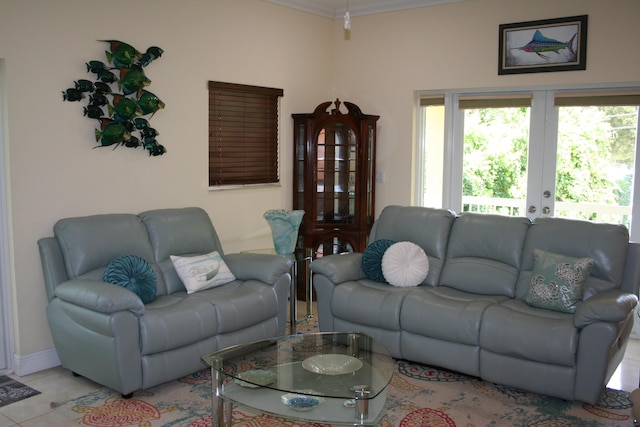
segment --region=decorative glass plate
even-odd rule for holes
[[[312,410],[324,402],[324,398],[317,396],[311,396],[300,394],[293,393],[289,393],[282,396],[282,403],[287,406],[293,410],[302,412]],[[313,393],[312,389],[305,391],[300,392],[306,392]]]
[[[261,386],[266,386],[272,383],[276,380],[276,375],[274,372],[266,370],[250,370],[241,373],[238,375],[238,379],[235,380],[236,383],[243,387],[253,388],[257,388]]]
[[[354,357],[342,354],[322,354],[307,358],[302,363],[302,367],[308,371],[324,375],[339,375],[352,373],[358,370],[363,366],[362,361]]]

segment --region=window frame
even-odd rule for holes
[[[442,194],[442,202],[440,206],[433,206],[459,210],[461,194],[457,193],[454,188],[462,188],[462,139],[463,129],[462,111],[459,107],[460,98],[471,97],[521,97],[525,94],[533,94],[533,104],[538,104],[537,108],[532,109],[531,124],[531,139],[536,140],[548,137],[540,133],[548,132],[557,133],[557,115],[553,117],[555,99],[572,99],[581,98],[584,94],[602,97],[612,93],[616,95],[625,94],[625,90],[636,95],[640,89],[640,82],[633,83],[606,85],[589,85],[507,88],[432,90],[415,92],[415,133],[414,182],[413,203],[421,207],[425,202],[423,192],[425,168],[424,158],[426,149],[425,124],[422,107],[443,105],[445,110],[444,115],[444,132],[442,168],[443,177]],[[631,200],[640,201],[640,136],[637,140],[634,181]],[[640,221],[632,221],[630,229],[632,242],[640,240]],[[631,203],[631,218],[640,218],[640,203]],[[552,159],[543,160],[555,162],[555,152]],[[540,109],[541,104],[546,106]]]
[[[283,89],[214,81],[208,81],[209,99],[208,177],[210,190],[279,184],[280,114],[280,99],[283,95]]]

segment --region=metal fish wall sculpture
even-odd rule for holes
[[[155,46],[150,47],[142,53],[129,44],[116,40],[98,40],[109,44],[109,49],[105,50],[106,62],[93,60],[86,63],[87,72],[95,76],[94,82],[88,79],[79,79],[74,82],[74,86],[62,91],[63,101],[77,102],[88,99],[87,106],[82,110],[85,117],[98,120],[100,126],[95,129],[95,137],[98,147],[112,146],[116,148],[121,145],[132,148],[142,147],[149,152],[149,156],[158,156],[166,153],[166,148],[158,143],[156,137],[159,133],[149,125],[149,119],[159,110],[164,108],[165,104],[154,94],[146,90],[152,81],[145,75],[145,67],[162,55],[163,50]]]

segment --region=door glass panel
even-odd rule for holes
[[[352,129],[341,123],[329,125],[321,130],[317,140],[316,178],[317,200],[317,223],[350,224],[354,223],[355,205],[354,195],[356,191],[355,169],[356,157],[356,138]]]
[[[423,206],[435,208],[442,208],[444,180],[444,155],[445,113],[445,109],[444,105],[429,105],[421,108],[421,121],[423,125],[421,131],[424,144],[420,151],[422,164],[421,170],[422,172],[419,180],[420,188],[419,198]]]
[[[559,107],[555,201],[555,215],[565,217],[630,225],[632,192],[634,179],[634,164],[638,122],[638,106],[572,106]]]
[[[464,110],[463,175],[462,210],[472,212],[493,213],[518,216],[525,216],[528,150],[529,138],[530,107],[508,107],[504,108],[470,108]]]

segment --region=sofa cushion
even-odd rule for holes
[[[192,293],[228,283],[236,279],[218,252],[215,251],[208,254],[190,257],[170,256],[172,262],[188,293]]]
[[[383,274],[387,282],[394,286],[401,287],[412,287],[417,286],[422,283],[428,274],[429,268],[429,262],[427,257],[422,248],[414,243],[410,242],[398,242],[389,247],[382,257],[382,268]]]
[[[107,265],[103,275],[103,281],[121,286],[135,293],[141,299],[144,304],[151,302],[155,298],[157,286],[157,281],[156,276],[152,268],[148,262],[142,258],[132,255],[127,255],[116,258]]]
[[[382,257],[388,248],[396,242],[389,239],[379,239],[369,244],[362,253],[361,267],[367,278],[380,282],[387,282],[382,271]]]
[[[487,308],[484,314],[480,334],[480,346],[484,349],[497,354],[543,363],[567,366],[575,366],[578,343],[578,329],[574,326],[573,315],[559,312],[532,307],[520,300],[512,299],[497,305],[493,305]]]
[[[483,295],[501,295],[512,297],[516,294],[516,284],[521,264],[521,255],[530,222],[526,217],[512,217],[497,215],[469,213],[462,213],[456,219],[452,227],[446,259],[441,276],[440,285],[454,288],[461,291]]]
[[[432,338],[446,341],[478,346],[483,314],[488,307],[506,300],[505,296],[485,296],[473,294],[446,287],[417,287],[407,295],[402,306],[400,320],[403,331],[405,331]]]
[[[384,329],[400,331],[400,312],[402,303],[405,297],[413,288],[404,288],[394,287],[381,283],[364,279],[362,280],[344,282],[335,287],[331,303],[331,311],[335,318],[343,319],[353,323],[361,324]]]
[[[451,210],[427,208],[412,206],[386,206],[375,222],[369,237],[369,241],[380,239],[389,239],[397,242],[408,241],[415,243],[423,249],[429,258],[429,273],[423,283],[432,286],[436,286],[439,280],[443,263],[445,258],[450,230],[455,218],[455,214]]]
[[[527,236],[522,255],[522,268],[518,279],[517,292],[516,298],[524,298],[529,289],[534,260],[533,255],[533,249],[539,249],[577,258],[590,258],[594,260],[593,267],[586,283],[584,299],[603,291],[620,288],[622,279],[629,240],[629,236],[627,228],[621,225],[598,223],[588,221],[547,217],[540,217],[535,220]]]
[[[529,292],[525,296],[524,301],[532,306],[569,313],[574,313],[583,298],[586,280],[589,275],[594,261],[590,258],[575,258],[536,249],[533,252],[534,264]]]

